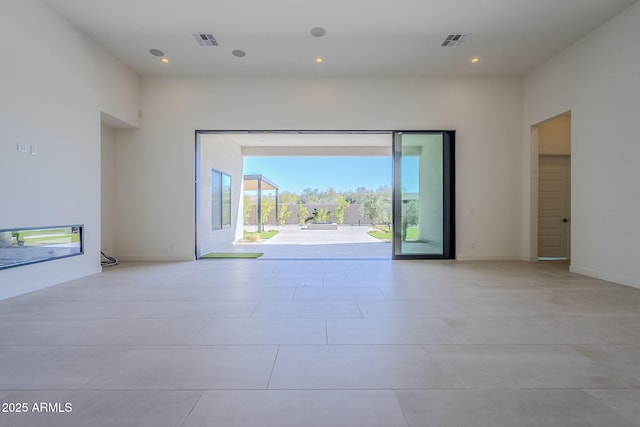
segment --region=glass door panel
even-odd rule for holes
[[[394,213],[393,217],[394,235],[394,258],[454,258],[453,183],[453,132],[395,132],[394,137]]]

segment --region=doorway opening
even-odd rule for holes
[[[535,195],[537,206],[536,241],[537,259],[541,261],[569,261],[571,253],[571,113],[567,112],[535,126],[533,141],[536,145],[537,176],[535,180],[537,191]]]
[[[256,252],[256,245],[261,243],[265,258],[292,259],[393,258],[454,258],[453,167],[453,132],[407,132],[375,131],[341,132],[283,131],[196,131],[196,259],[214,250]],[[212,192],[221,186],[209,182],[212,174],[227,176],[223,206],[231,205],[227,227],[212,227],[212,210],[222,204],[211,202],[220,199],[220,195],[212,196]],[[280,160],[287,158],[290,163],[270,169],[255,166],[254,159]],[[256,194],[249,184],[257,176],[269,184]],[[342,179],[338,184],[330,179],[341,175],[348,170],[352,176],[369,179]],[[303,163],[324,161],[322,170],[316,171]],[[259,242],[246,241],[248,231]],[[296,168],[298,172],[292,176],[285,173]],[[355,242],[348,242],[349,235],[354,236]],[[312,250],[315,243],[323,250]],[[310,183],[308,177],[317,180]]]
[[[244,239],[235,245],[265,250],[265,256],[293,258],[347,258],[390,259],[392,205],[392,165],[390,153],[384,156],[361,155],[357,156],[328,155],[331,149],[321,155],[297,156],[244,156],[245,184],[243,199],[243,228]],[[269,186],[263,185],[256,190],[256,186],[251,184],[257,176],[268,178]]]
[[[246,131],[242,132],[197,132],[196,145],[196,213],[196,259],[211,252],[239,252],[262,253],[261,259],[343,259],[347,258],[368,259],[390,259],[392,254],[390,241],[392,164],[391,160],[392,144],[391,131],[364,132],[268,132]],[[218,205],[210,202],[215,186],[209,184],[209,170],[230,174],[231,201],[231,228],[214,230],[210,224],[211,210]],[[370,234],[375,228],[385,226],[388,237]]]

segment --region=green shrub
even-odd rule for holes
[[[259,234],[260,233],[244,233],[244,240],[252,242],[254,242],[258,241],[260,237]]]
[[[287,205],[285,205],[281,204],[279,209],[278,212],[278,222],[281,226],[285,224],[287,219],[291,216],[292,212],[293,211],[290,211]]]
[[[303,205],[301,201],[299,203],[299,211],[298,215],[299,221],[299,225],[304,225],[309,215],[309,209],[305,206]]]
[[[343,196],[339,196],[336,209],[336,221],[339,225],[344,223],[345,216],[345,212],[347,208],[351,203],[349,201],[345,200]]]
[[[321,208],[317,209],[314,209],[314,216],[316,221],[319,222],[329,222],[329,221],[331,217],[331,212],[326,208]]]

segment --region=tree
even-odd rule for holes
[[[263,196],[262,205],[262,223],[265,224],[267,223],[271,212],[275,209],[275,200],[269,197],[270,198],[264,198]]]
[[[379,224],[383,223],[388,224],[391,222],[391,217],[392,205],[391,201],[392,197],[392,191],[390,186],[381,186],[375,191],[368,190],[364,188],[358,188],[357,195],[359,202],[363,204],[363,216],[371,221],[372,224]]]
[[[308,216],[309,216],[309,209],[304,205],[303,205],[302,201],[299,201],[298,206],[299,204],[299,211],[298,216],[300,225],[304,225]]]
[[[329,204],[333,204],[337,203],[337,202],[341,196],[339,196],[335,189],[331,187],[324,193],[323,202]]]
[[[300,195],[300,200],[304,203],[306,204],[311,203],[321,203],[321,197],[319,189],[317,189],[305,188]]]
[[[243,214],[244,224],[247,225],[249,224],[251,212],[252,212],[253,204],[251,197],[247,195],[245,195],[243,200]]]
[[[287,219],[291,216],[292,212],[288,207],[287,205],[281,204],[279,208],[278,215],[278,222],[281,226],[285,224]]]
[[[336,210],[336,221],[339,225],[344,223],[345,215],[346,208],[352,204],[341,195],[338,198]]]
[[[382,222],[384,218],[386,211],[382,198],[378,194],[374,194],[364,203],[363,208],[363,216],[371,221],[372,224],[376,224]]]
[[[402,240],[405,241],[407,236],[407,230],[409,226],[413,226],[418,225],[419,219],[418,200],[410,200],[407,205],[402,215]]]
[[[279,202],[281,205],[285,204],[290,205],[295,204],[299,201],[300,197],[297,193],[295,193],[288,191],[281,191],[278,196]]]
[[[376,194],[380,197],[381,201],[382,215],[382,222],[388,225],[392,223],[392,190],[390,186],[381,186],[376,190]]]

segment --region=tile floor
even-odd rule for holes
[[[0,426],[186,426],[349,426],[492,426],[640,426],[640,290],[568,273],[565,264],[508,262],[439,262],[375,260],[206,260],[197,262],[152,264],[124,264],[97,275],[0,302]],[[70,402],[71,412],[33,412],[33,404],[51,403],[55,410]],[[28,413],[11,413],[14,403],[28,403]]]

